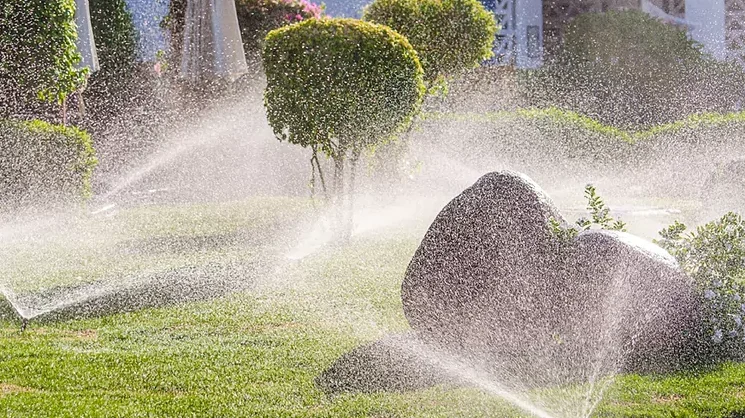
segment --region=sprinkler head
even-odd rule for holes
[[[26,329],[28,324],[28,319],[23,317],[20,330],[21,333],[25,332]]]

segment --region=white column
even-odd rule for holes
[[[216,63],[215,68],[217,75],[234,80],[248,72],[235,2],[234,0],[216,0],[214,4],[214,16],[212,21],[214,33],[215,47],[215,55]]]
[[[90,13],[88,0],[76,0],[75,21],[77,28],[77,35],[76,46],[82,57],[81,61],[76,65],[80,68],[88,67],[91,73],[99,70],[99,65],[90,17]]]
[[[213,78],[225,78],[233,81],[248,71],[243,48],[235,4],[233,0],[187,0],[187,6],[185,15],[183,47],[181,66],[181,76],[195,82],[199,82]]]
[[[543,62],[543,5],[541,0],[515,0],[515,31],[516,51],[515,64],[517,68],[537,68],[541,66]]]
[[[690,32],[693,39],[704,45],[704,50],[715,58],[721,60],[725,60],[727,55],[726,44],[725,17],[725,0],[686,0],[685,5],[686,20],[694,26]]]

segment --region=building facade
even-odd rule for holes
[[[633,9],[642,10],[669,23],[678,25],[688,31],[692,37],[704,45],[705,51],[718,59],[736,59],[745,65],[745,0],[480,0],[498,19],[501,29],[494,48],[495,54],[492,65],[513,65],[520,68],[535,68],[541,66],[545,56],[552,54],[561,43],[564,28],[578,14]],[[370,0],[326,0],[327,13],[333,16],[343,16],[358,17],[362,8]]]
[[[595,13],[617,10],[635,9],[644,11],[669,23],[678,25],[688,31],[691,37],[701,43],[707,53],[720,60],[733,59],[745,64],[745,0],[482,0],[485,6],[495,13],[502,27],[495,49],[495,63],[503,65],[514,65],[521,68],[534,68],[542,65],[543,57],[554,52],[561,43],[563,29],[575,17],[583,13]]]

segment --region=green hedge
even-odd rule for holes
[[[534,179],[552,187],[561,187],[574,181],[586,182],[590,179],[606,179],[615,177],[618,185],[635,178],[642,183],[627,186],[644,186],[653,191],[656,186],[664,196],[698,200],[708,178],[717,168],[741,157],[745,144],[745,112],[723,113],[708,113],[692,115],[681,120],[637,131],[619,129],[574,112],[555,108],[483,113],[423,113],[413,133],[417,141],[432,145],[460,164],[480,170],[493,170],[502,167],[518,167],[527,171]],[[643,181],[638,178],[639,173],[647,173]]]
[[[84,79],[85,70],[76,70],[75,65],[81,58],[75,46],[77,36],[74,18],[75,0],[24,0],[18,1],[2,2],[0,9],[0,89],[3,93],[0,106],[17,107],[37,99],[59,102],[80,86]]]
[[[268,120],[278,138],[306,147],[316,147],[334,158],[343,157],[346,151],[358,152],[363,148],[385,140],[408,125],[419,108],[424,91],[423,72],[415,51],[405,38],[387,27],[353,19],[312,19],[269,32],[262,56],[267,78],[265,97]]]
[[[452,78],[469,69],[475,67],[493,55],[492,49],[497,29],[495,18],[478,0],[376,0],[365,9],[364,19],[373,22],[389,26],[406,37],[419,55],[425,74],[425,80],[431,83],[441,79]]]
[[[91,176],[97,163],[90,136],[78,128],[53,125],[40,121],[20,121],[0,120],[0,207],[12,207],[28,205],[47,205],[70,201],[78,201],[88,198],[91,192]]]

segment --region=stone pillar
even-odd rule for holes
[[[725,60],[727,55],[725,24],[725,0],[686,0],[685,6],[686,20],[694,26],[690,32],[693,39],[703,44],[704,50],[718,60]]]

